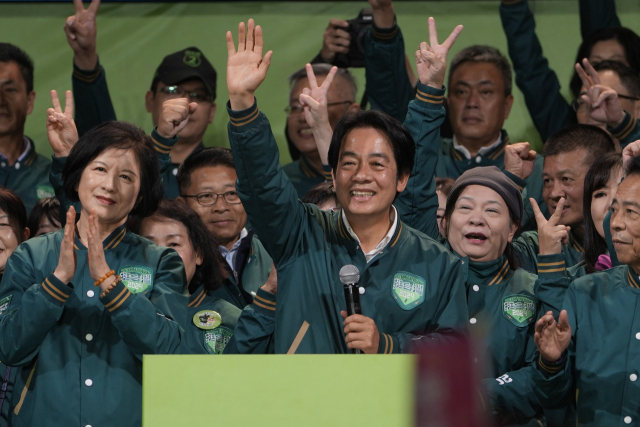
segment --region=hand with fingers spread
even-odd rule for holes
[[[55,157],[67,157],[72,148],[78,140],[78,134],[73,117],[73,111],[74,107],[73,100],[73,96],[71,91],[66,91],[65,96],[65,108],[63,112],[56,90],[50,92],[53,108],[47,109],[47,136]]]
[[[628,144],[623,150],[622,153],[623,166],[626,170],[627,165],[632,159],[640,154],[640,140],[637,140]]]
[[[447,65],[447,56],[450,49],[463,29],[463,25],[458,25],[449,36],[442,44],[438,44],[438,39],[435,21],[431,16],[428,20],[429,32],[429,44],[425,42],[420,43],[420,49],[416,51],[416,62],[419,79],[421,83],[437,89],[442,89]]]
[[[324,165],[328,165],[328,153],[331,142],[332,134],[332,130],[329,121],[327,107],[327,93],[337,71],[337,67],[332,67],[329,73],[320,87],[318,87],[317,80],[310,64],[306,64],[306,70],[310,88],[304,88],[302,93],[299,97],[300,104],[304,107],[305,120],[310,127],[314,136],[321,160]]]
[[[68,284],[72,279],[75,273],[77,263],[76,254],[74,249],[75,227],[76,214],[75,209],[72,205],[68,211],[64,231],[63,238],[61,242],[59,261],[54,273],[56,278],[65,284]]]
[[[189,99],[185,98],[176,98],[174,99],[169,99],[163,102],[162,109],[158,122],[157,129],[158,134],[166,138],[173,138],[187,125],[192,114],[196,111],[198,104],[194,102],[189,103]]]
[[[272,294],[276,294],[277,292],[277,272],[273,263],[268,277],[266,283],[260,288],[263,290]]]
[[[620,104],[616,91],[609,87],[602,85],[598,73],[585,57],[583,61],[584,68],[577,62],[575,68],[586,90],[586,94],[580,95],[579,103],[589,118],[596,122],[601,123],[613,128],[619,125],[625,117],[625,113]]]
[[[562,251],[562,245],[567,243],[570,227],[558,224],[565,204],[565,199],[561,198],[556,207],[555,211],[548,221],[545,218],[535,200],[536,199],[530,198],[530,202],[534,211],[535,216],[538,227],[539,249],[539,255],[545,255],[560,254]]]
[[[97,281],[106,276],[111,270],[107,264],[105,257],[102,240],[100,238],[98,223],[98,219],[94,209],[93,209],[88,219],[87,238],[87,260],[91,276],[94,281]],[[100,284],[101,289],[103,292],[107,289],[114,279],[109,279]]]
[[[558,322],[556,322],[551,311],[549,311],[536,322],[535,329],[534,340],[539,351],[543,359],[553,363],[558,361],[570,344],[571,336],[571,326],[569,325],[567,311],[563,309],[559,316]]]
[[[371,318],[358,314],[347,316],[347,311],[341,311],[341,315],[344,319],[344,331],[346,335],[345,339],[349,349],[357,349],[361,350],[366,354],[376,354],[378,351],[380,335],[375,322]]]
[[[530,149],[530,144],[527,142],[521,142],[515,144],[507,145],[505,149],[504,162],[504,169],[522,179],[527,179],[532,173],[536,156],[536,152]]]
[[[231,31],[226,33],[226,37],[228,53],[227,74],[227,83],[230,99],[231,109],[238,111],[251,107],[254,103],[254,93],[264,80],[271,61],[272,51],[267,52],[263,58],[263,41],[262,30],[260,26],[254,27],[254,19],[249,19],[245,33],[245,24],[241,22],[238,28],[238,47],[236,51]]]
[[[92,70],[96,68],[98,60],[96,48],[97,31],[96,22],[96,18],[100,4],[100,0],[92,0],[89,8],[85,10],[82,0],[74,0],[74,4],[76,13],[67,18],[65,24],[64,29],[68,42],[74,53],[74,62],[79,69],[86,70]]]
[[[337,19],[331,19],[324,33],[323,40],[323,44],[321,52],[321,56],[326,63],[333,63],[334,60],[337,53],[347,54],[349,52],[350,42],[350,35],[347,30],[349,26],[349,23],[345,21]]]

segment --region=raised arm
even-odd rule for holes
[[[80,135],[99,124],[106,121],[117,120],[108,89],[105,72],[99,61],[97,51],[97,30],[96,19],[100,4],[100,0],[93,0],[86,10],[81,0],[74,0],[75,14],[70,16],[66,20],[64,29],[68,42],[74,53],[73,68],[73,91],[78,108],[76,112],[76,119]]]
[[[416,61],[419,78],[418,88],[415,99],[409,104],[409,110],[404,124],[411,133],[416,143],[416,153],[414,167],[406,187],[396,200],[395,205],[404,222],[435,239],[439,239],[437,219],[438,200],[435,185],[435,176],[440,140],[439,129],[445,118],[445,111],[442,103],[445,91],[443,85],[447,63],[447,55],[451,47],[462,30],[462,26],[457,26],[443,44],[438,44],[436,26],[434,18],[429,18],[429,27],[430,43],[420,43],[420,50],[416,51]]]
[[[591,34],[596,31],[603,28],[620,27],[621,24],[616,12],[615,0],[579,0],[580,20],[580,28],[583,41]]]
[[[526,104],[533,121],[543,141],[547,140],[552,134],[569,124],[575,122],[575,116],[570,106],[560,92],[560,84],[556,75],[550,68],[547,60],[543,55],[542,48],[535,32],[535,20],[526,0],[522,1],[503,1],[499,9],[503,28],[507,39],[509,56],[512,62],[516,76],[516,83],[524,95]]]
[[[227,82],[230,100],[228,106],[230,121],[228,125],[228,133],[237,175],[237,188],[250,222],[273,260],[277,269],[284,258],[292,254],[302,236],[306,215],[304,205],[298,201],[298,195],[279,164],[279,152],[268,121],[265,115],[259,111],[254,94],[265,78],[270,62],[272,51],[263,56],[263,43],[262,30],[259,25],[254,30],[254,21],[250,19],[245,33],[245,23],[240,23],[238,33],[238,49],[236,50],[231,32],[227,33],[228,60],[227,71]]]

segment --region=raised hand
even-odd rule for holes
[[[392,0],[368,0],[371,6],[373,11],[373,19],[376,26],[380,28],[391,28],[395,21],[395,14],[392,2]]]
[[[565,203],[565,199],[561,198],[556,207],[555,211],[547,222],[534,198],[529,198],[530,202],[534,211],[535,216],[538,228],[539,248],[539,255],[545,255],[560,254],[562,251],[562,244],[566,244],[568,240],[568,234],[570,230],[570,226],[558,225]]]
[[[431,16],[428,20],[429,32],[429,44],[423,41],[420,45],[420,49],[416,51],[416,62],[419,79],[421,83],[438,89],[442,89],[447,65],[447,56],[450,49],[463,29],[463,25],[458,25],[449,36],[442,44],[438,44],[438,39],[435,21]]]
[[[535,328],[534,340],[539,351],[543,359],[550,362],[557,362],[569,345],[571,338],[571,328],[568,321],[568,316],[566,310],[562,310],[559,316],[559,323],[556,322],[551,311],[549,311],[537,321]]]
[[[71,91],[66,91],[65,96],[65,108],[63,112],[56,90],[50,92],[53,108],[47,109],[47,136],[55,157],[67,157],[72,148],[78,140],[78,135],[75,123],[73,117],[73,96]]]
[[[626,170],[627,165],[632,159],[640,154],[640,140],[638,140],[628,144],[623,150],[622,153],[623,166]]]
[[[584,68],[577,62],[575,68],[586,90],[586,94],[581,95],[579,101],[586,110],[587,115],[594,121],[605,124],[612,128],[617,126],[623,121],[625,114],[621,107],[618,97],[617,92],[611,88],[601,84],[598,74],[586,58],[583,61]]]
[[[75,219],[76,213],[74,208],[72,205],[68,211],[63,236],[61,243],[59,261],[54,273],[57,279],[66,284],[68,284],[72,279],[75,273],[77,262],[74,246],[75,228]]]
[[[93,70],[97,65],[98,57],[96,49],[96,38],[97,33],[96,18],[100,4],[100,0],[92,0],[89,8],[85,10],[83,4],[82,0],[74,0],[74,4],[76,13],[67,18],[65,24],[64,29],[68,42],[74,53],[74,61],[77,67],[84,70]]]
[[[87,235],[87,247],[88,251],[87,255],[87,259],[91,276],[94,281],[97,281],[105,276],[110,270],[105,258],[102,241],[100,238],[98,223],[98,219],[94,209],[92,209],[88,219],[88,227],[86,231]],[[105,281],[100,285],[102,290],[105,291],[109,281]]]
[[[246,109],[254,105],[254,93],[264,80],[271,61],[272,51],[267,52],[263,57],[263,41],[262,30],[260,26],[254,27],[254,19],[249,19],[246,33],[244,22],[240,23],[238,29],[238,46],[237,53],[230,30],[226,34],[228,54],[227,73],[227,83],[230,99],[231,108],[237,111]]]
[[[273,263],[267,280],[267,282],[260,288],[263,289],[263,290],[272,294],[276,294],[277,292],[277,272]]]
[[[350,35],[347,31],[349,24],[345,21],[337,19],[331,19],[323,35],[323,46],[321,52],[321,56],[325,62],[329,63],[333,62],[337,53],[341,53],[345,54],[349,52],[350,42]]]
[[[166,100],[162,105],[162,111],[158,120],[157,131],[160,135],[166,138],[172,138],[178,134],[187,124],[192,114],[196,111],[198,104],[194,102],[189,103],[188,98],[177,98]]]
[[[318,87],[316,78],[311,65],[306,63],[306,71],[310,87],[303,90],[299,97],[300,104],[304,107],[304,111],[305,119],[310,126],[323,164],[328,164],[328,153],[332,136],[332,130],[329,123],[327,107],[327,93],[337,71],[337,67],[332,67],[329,73],[326,77],[322,85]]]
[[[507,145],[505,149],[504,164],[504,169],[522,179],[528,178],[532,173],[536,156],[536,152],[530,149],[530,144],[527,142],[521,142],[515,144]]]
[[[346,342],[349,349],[357,349],[361,350],[366,354],[376,354],[378,350],[380,336],[375,323],[371,318],[358,314],[347,316],[347,311],[341,311],[341,316],[345,319],[343,323]]]

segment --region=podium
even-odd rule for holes
[[[221,426],[228,427],[273,427],[381,426],[408,427],[414,425],[415,411],[414,407],[416,356],[406,355],[150,355],[143,358],[143,427]]]

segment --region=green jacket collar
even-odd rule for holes
[[[505,129],[501,130],[502,143],[489,152],[484,154],[484,158],[485,157],[491,160],[496,161],[504,154],[505,148],[511,142]],[[443,154],[450,157],[455,161],[462,161],[466,162],[470,161],[463,156],[457,151],[453,147],[453,140],[448,139],[446,144],[443,144]]]
[[[569,233],[569,237],[567,245],[568,248],[571,248],[576,251],[580,253],[584,253],[584,250],[582,242],[578,241],[574,233],[570,232]]]
[[[479,262],[469,261],[468,279],[467,280],[468,283],[478,284],[492,286],[503,282],[509,271],[509,263],[504,255],[496,260],[485,262]]]
[[[115,249],[124,239],[128,232],[127,228],[125,223],[114,230],[103,242],[103,248],[106,252],[106,250]],[[83,244],[78,236],[77,230],[76,229],[74,247],[77,250],[88,250]]]
[[[317,171],[312,165],[305,155],[301,155],[299,165],[301,170],[305,176],[310,177],[320,177],[324,178],[324,173],[321,171]]]
[[[640,280],[637,275],[634,271],[630,266],[627,266],[627,273],[625,278],[627,282],[628,285],[634,288],[640,288]]]

